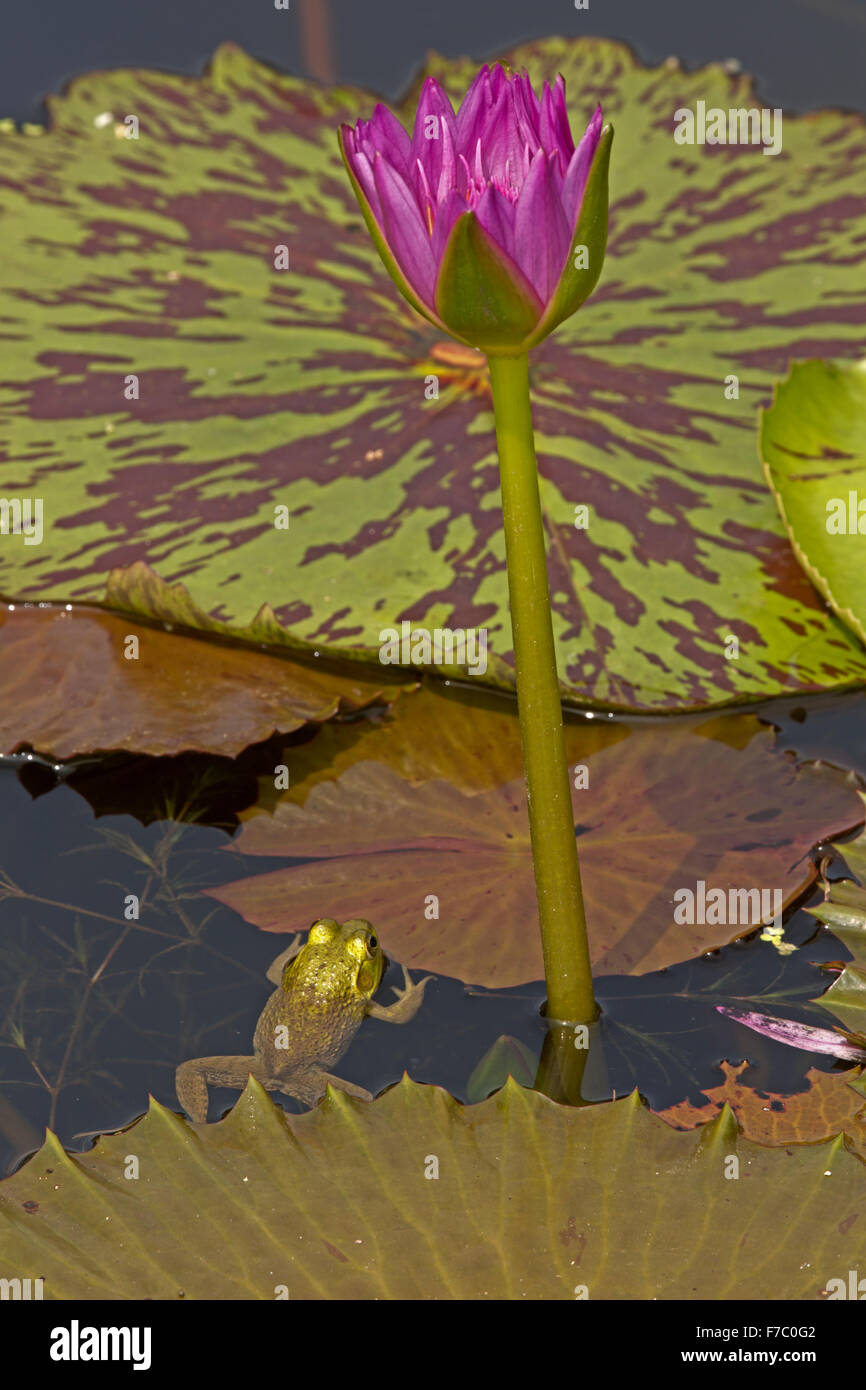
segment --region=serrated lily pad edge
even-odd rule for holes
[[[150,1193],[148,1183],[128,1185],[122,1178],[136,1128],[145,1125],[139,1146],[147,1164],[157,1161],[159,1178],[178,1191],[170,1170],[180,1163],[180,1184],[193,1211],[195,1185],[183,1184],[184,1172],[210,1177],[210,1200],[222,1191],[244,1206],[236,1185],[260,1174],[272,1187],[279,1170],[279,1145],[285,1143],[303,1160],[306,1132],[310,1134],[310,1183],[317,1188],[315,1156],[332,1132],[337,1140],[364,1148],[365,1120],[372,1124],[371,1143],[377,1134],[399,1139],[414,1115],[420,1144],[448,1135],[447,1143],[458,1145],[458,1166],[471,1163],[485,1126],[489,1151],[492,1122],[503,1134],[495,1148],[494,1169],[508,1157],[508,1135],[514,1133],[531,1182],[534,1156],[543,1165],[546,1146],[538,1143],[548,1131],[553,1160],[569,1133],[585,1156],[609,1142],[613,1106],[619,1109],[622,1121],[618,1128],[623,1164],[616,1164],[618,1188],[628,1187],[632,1168],[624,1159],[643,1134],[652,1147],[654,1131],[663,1144],[676,1135],[677,1152],[667,1154],[665,1173],[668,1182],[704,1163],[721,1179],[722,1167],[738,1149],[741,1161],[751,1163],[750,1155],[769,1154],[779,1170],[794,1158],[792,1150],[806,1150],[804,1174],[820,1182],[837,1168],[858,1182],[863,1162],[843,1132],[817,1142],[761,1144],[744,1136],[728,1103],[705,1125],[679,1132],[650,1110],[636,1090],[621,1099],[581,1108],[563,1106],[509,1078],[502,1089],[478,1104],[463,1106],[441,1087],[414,1083],[406,1073],[374,1102],[361,1102],[329,1087],[323,1102],[305,1115],[287,1115],[252,1078],[226,1118],[211,1125],[194,1125],[150,1096],[148,1113],[117,1132],[100,1137],[88,1155],[68,1154],[50,1130],[40,1150],[0,1186],[0,1224],[12,1241],[13,1258],[30,1269],[41,1254],[47,1266],[57,1257],[72,1272],[78,1268],[74,1244],[77,1221],[88,1235],[87,1252],[102,1267],[94,1297],[110,1297],[136,1260],[140,1211],[141,1232],[160,1229],[159,1192]],[[465,1240],[449,1246],[453,1270],[478,1275],[478,1254],[469,1231]],[[172,1285],[172,1274],[162,1273],[162,1291],[147,1295],[166,1302],[194,1291]],[[324,1172],[320,1190],[351,1214],[351,1196],[344,1203],[330,1173]],[[81,1286],[48,1300],[89,1299],[86,1268]],[[387,1175],[380,1174],[377,1201],[387,1210]],[[208,1244],[205,1277],[220,1274]],[[284,1251],[292,1262],[303,1254],[288,1243]],[[56,1192],[62,1188],[72,1194],[72,1210]],[[110,1225],[114,1201],[121,1203],[116,1226]],[[51,1225],[51,1202],[58,1215],[58,1231]],[[268,1240],[279,1245],[280,1231],[271,1230]],[[378,1106],[385,1129],[374,1128]],[[497,1250],[487,1250],[486,1258],[496,1264]],[[271,1299],[271,1290],[250,1296]],[[548,1242],[555,1239],[553,1228],[546,1231]],[[212,1290],[201,1297],[220,1297]],[[590,1185],[584,1201],[593,1199]]]

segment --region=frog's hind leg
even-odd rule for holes
[[[265,1088],[287,1094],[311,1107],[324,1096],[328,1084],[358,1099],[372,1102],[373,1096],[369,1091],[357,1085],[315,1067],[311,1067],[302,1071],[293,1072],[290,1077],[281,1077],[279,1074],[265,1078],[262,1083]]]
[[[266,1085],[264,1068],[256,1057],[252,1056],[213,1056],[194,1059],[183,1063],[176,1069],[176,1091],[182,1106],[195,1123],[205,1123],[207,1119],[208,1101],[207,1084],[243,1089],[250,1074],[261,1083]]]
[[[354,1083],[349,1082],[330,1073],[322,1073],[322,1077],[325,1083],[355,1098],[370,1102],[375,1098],[370,1091]]]

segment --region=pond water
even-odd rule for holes
[[[270,987],[263,974],[286,939],[254,928],[202,891],[243,874],[266,873],[288,861],[254,856],[227,865],[226,847],[237,832],[239,813],[256,800],[257,777],[272,770],[286,744],[311,738],[305,731],[254,746],[234,760],[194,755],[164,759],[120,756],[75,760],[60,767],[27,753],[0,760],[0,870],[21,891],[0,898],[0,1172],[7,1173],[40,1144],[46,1124],[72,1149],[87,1148],[94,1134],[121,1128],[145,1111],[148,1093],[178,1111],[173,1072],[179,1061],[205,1054],[248,1054],[255,1024]],[[589,1070],[583,1094],[598,1101],[637,1088],[654,1108],[707,1103],[701,1090],[721,1084],[720,1060],[749,1061],[748,1082],[757,1089],[785,1094],[804,1089],[808,1069],[828,1071],[841,1064],[761,1038],[715,1012],[718,1003],[734,1003],[828,1027],[832,1019],[810,1003],[831,981],[819,962],[849,959],[849,953],[802,908],[821,897],[816,890],[786,919],[785,939],[802,949],[783,955],[757,931],[737,943],[688,963],[642,976],[601,976],[596,985],[603,1018],[605,1072]],[[518,1040],[536,1057],[543,1038],[543,982],[505,990],[477,988],[437,975],[415,1020],[398,1030],[367,1019],[337,1071],[378,1094],[407,1071],[415,1080],[443,1086],[460,1100],[478,1099],[468,1083],[476,1066],[502,1034]],[[828,761],[866,776],[866,695],[857,693],[779,700],[756,710],[779,730],[776,754]],[[120,921],[117,896],[132,893],[141,899],[139,921]],[[236,1093],[211,1087],[211,1119],[218,1118],[236,1100]],[[623,720],[629,728],[652,726],[663,746],[676,720]],[[401,973],[393,962],[378,997],[386,1003]],[[288,1109],[303,1108],[281,1096]]]
[[[430,48],[450,56],[490,57],[519,41],[556,34],[605,36],[628,42],[646,64],[656,64],[676,53],[688,67],[735,58],[758,79],[763,97],[771,104],[794,109],[836,105],[863,110],[862,47],[866,17],[860,0],[789,0],[782,11],[778,0],[728,0],[724,6],[695,5],[692,0],[619,0],[613,5],[591,0],[579,11],[573,0],[505,0],[467,5],[464,0],[437,0],[435,5],[407,4],[405,0],[295,0],[275,19],[273,2],[243,7],[231,0],[152,0],[147,6],[119,8],[109,0],[80,0],[74,7],[57,0],[46,0],[40,5],[16,7],[13,38],[0,55],[0,114],[24,121],[44,121],[43,98],[78,73],[134,65],[197,73],[219,44],[230,38],[260,58],[294,73],[326,68],[340,81],[366,86],[392,98],[401,93]],[[324,45],[319,34],[304,32],[304,10],[315,16],[330,11],[330,37]]]

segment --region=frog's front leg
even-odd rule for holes
[[[207,1084],[218,1085],[238,1089],[244,1089],[250,1074],[263,1085],[267,1086],[265,1070],[257,1056],[211,1056],[189,1060],[179,1065],[176,1071],[176,1091],[182,1106],[195,1123],[207,1122],[208,1098]]]
[[[266,972],[266,978],[273,984],[277,986],[281,985],[284,967],[299,951],[303,937],[303,933],[296,933],[288,945],[271,963]]]
[[[390,1005],[384,1006],[370,1000],[365,1010],[368,1016],[392,1023],[405,1023],[411,1020],[419,1010],[423,1001],[425,985],[435,976],[428,975],[418,982],[413,981],[407,968],[403,964],[404,988],[393,987],[398,997],[397,1001]]]

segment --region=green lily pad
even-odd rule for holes
[[[807,910],[827,926],[851,952],[854,959],[846,964],[829,989],[816,1001],[835,1015],[849,1031],[866,1035],[866,888],[847,880],[839,880],[827,885],[825,901]],[[866,831],[855,840],[834,844],[860,878],[866,878]],[[866,805],[866,796],[859,792],[861,801]]]
[[[273,777],[262,780],[260,802],[241,813],[242,831],[225,853],[303,858],[308,861],[237,879],[208,892],[266,931],[291,933],[325,912],[340,919],[362,914],[375,922],[386,952],[406,965],[493,987],[513,986],[544,976],[516,716],[501,710],[465,709],[450,720],[456,702],[429,689],[400,701],[376,731],[324,728],[314,741],[282,753],[290,772],[290,790],[276,792]],[[863,807],[848,780],[822,764],[798,767],[774,753],[774,735],[751,715],[633,730],[613,745],[594,731],[595,720],[569,722],[565,745],[573,776],[572,798],[594,970],[598,974],[643,974],[693,957],[755,929],[754,917],[732,923],[730,889],[777,889],[783,907],[800,895],[816,877],[808,851],[820,840],[861,822]],[[675,894],[682,888],[698,895],[700,882],[724,892],[727,910],[688,922],[685,908],[675,913]]]
[[[866,643],[866,586],[864,561],[866,529],[866,361],[848,365],[813,361],[795,364],[786,380],[778,385],[773,406],[762,413],[760,440],[765,471],[795,552],[806,573],[839,618]]]
[[[100,750],[125,750],[160,756],[196,749],[230,757],[277,732],[288,732],[337,714],[396,699],[402,688],[387,670],[379,681],[366,681],[360,668],[339,674],[290,661],[286,657],[202,640],[134,623],[130,619],[95,609],[27,605],[0,612],[0,751],[11,753],[24,744],[59,759]]]
[[[2,130],[0,406],[4,497],[44,501],[44,534],[39,545],[9,535],[0,548],[0,591],[8,597],[90,602],[107,598],[149,612],[131,567],[145,562],[170,586],[179,606],[244,639],[293,642],[368,657],[395,624],[486,628],[493,658],[484,680],[507,681],[511,646],[491,407],[483,362],[443,339],[395,293],[360,218],[337,148],[336,126],[371,111],[373,96],[347,87],[329,89],[279,74],[227,44],[201,79],[135,69],[82,76],[50,104],[51,127],[37,138]],[[767,158],[758,146],[680,146],[672,136],[678,107],[759,105],[749,82],[717,65],[686,73],[674,62],[645,69],[624,45],[592,38],[530,43],[507,56],[536,80],[563,72],[576,125],[600,102],[618,132],[611,170],[611,229],[602,280],[587,304],[533,354],[533,390],[560,670],[566,695],[621,708],[684,709],[791,691],[831,688],[866,678],[866,656],[852,634],[832,618],[798,565],[754,457],[753,412],[792,357],[862,353],[865,286],[858,205],[862,116],[832,111],[785,117],[783,153]],[[428,66],[457,97],[476,65],[432,57]],[[586,506],[589,529],[575,529],[576,508]],[[430,375],[439,378],[439,398],[427,399]]]
[[[739,1137],[729,1109],[697,1135],[679,1132],[647,1112],[636,1095],[611,1104],[570,1110],[509,1081],[503,1091],[477,1106],[462,1107],[439,1090],[405,1080],[372,1105],[333,1093],[309,1115],[287,1118],[252,1081],[230,1116],[220,1124],[194,1128],[154,1102],[146,1118],[122,1134],[102,1138],[90,1154],[72,1158],[49,1136],[40,1152],[0,1187],[0,1233],[6,1278],[43,1277],[45,1299],[399,1299],[819,1299],[829,1283],[866,1261],[863,1163],[838,1139],[774,1150]],[[731,1180],[731,1155],[739,1159],[739,1178]],[[540,1169],[555,1175],[555,1183],[539,1182]]]
[[[833,846],[843,857],[850,868],[856,875],[862,884],[866,884],[866,829],[857,838],[842,842],[838,842]],[[844,896],[851,886],[843,880],[832,885],[834,893],[840,904],[844,903]],[[866,794],[859,792],[858,794],[866,812]]]

